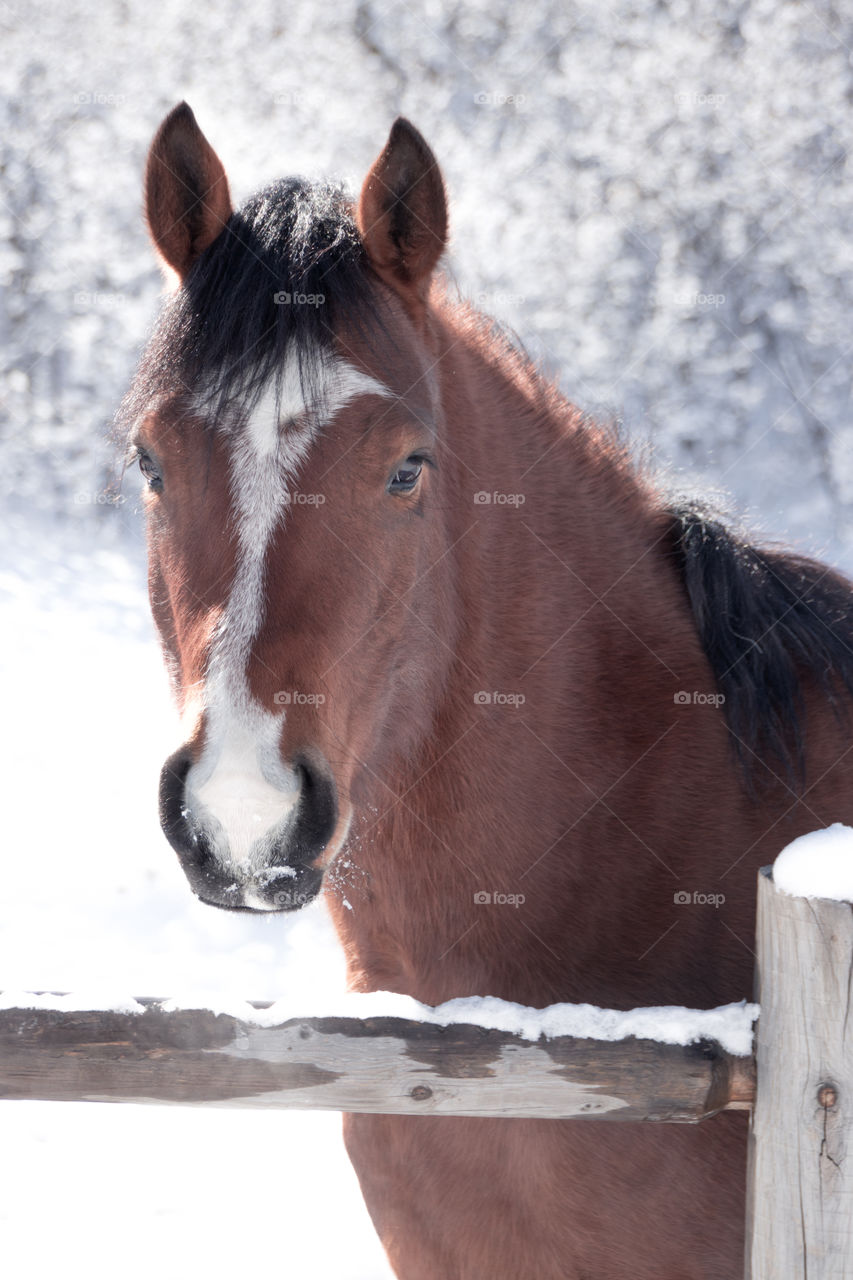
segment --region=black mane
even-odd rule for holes
[[[223,232],[193,265],[182,287],[165,306],[120,413],[120,420],[133,421],[159,394],[190,390],[206,399],[214,418],[230,401],[250,405],[273,378],[279,387],[288,354],[295,353],[306,394],[316,393],[317,357],[330,350],[338,317],[367,331],[366,319],[377,323],[375,296],[349,198],[340,186],[285,178],[262,190],[230,217]]]
[[[759,548],[726,527],[716,513],[694,501],[670,508],[672,546],[687,591],[700,638],[725,701],[724,708],[736,755],[751,786],[759,777],[758,761],[783,771],[789,784],[800,789],[806,782],[803,737],[805,725],[804,683],[810,678],[819,686],[845,726],[849,720],[847,703],[837,696],[844,690],[853,696],[853,584],[838,572],[810,558],[774,548]]]

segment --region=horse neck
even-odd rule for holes
[[[449,329],[442,369],[447,450],[441,466],[449,546],[442,569],[455,579],[457,622],[456,654],[419,753],[400,763],[390,787],[404,802],[388,805],[353,851],[352,911],[332,908],[349,956],[351,980],[359,987],[404,990],[430,1002],[475,989],[535,1003],[557,983],[541,970],[555,964],[563,983],[571,961],[552,942],[539,958],[520,959],[531,936],[521,932],[514,950],[490,931],[512,925],[499,913],[471,925],[472,894],[476,889],[514,890],[533,834],[548,840],[566,827],[568,777],[558,761],[594,754],[603,663],[624,653],[626,635],[659,590],[662,606],[679,607],[666,598],[666,569],[641,551],[655,540],[649,498],[606,434],[584,426],[579,413],[501,353],[487,349],[478,333],[467,340]],[[476,706],[476,693],[525,696],[523,716],[496,705]],[[660,682],[660,672],[631,656],[633,677]],[[590,600],[606,596],[613,606],[588,617]],[[524,496],[518,505],[495,503],[494,494]],[[589,802],[581,793],[567,820]],[[493,501],[476,505],[475,493],[487,492]],[[571,630],[571,650],[558,641]],[[540,931],[528,909],[524,922]],[[576,962],[584,957],[576,932]],[[561,892],[571,899],[572,887],[563,882]]]
[[[463,591],[462,610],[470,628],[478,624],[475,646],[478,659],[503,670],[513,619],[528,618],[515,637],[516,645],[527,643],[531,663],[541,653],[541,631],[529,625],[531,605],[537,602],[547,613],[550,608],[549,585],[568,607],[573,597],[580,600],[606,595],[637,560],[638,547],[661,535],[656,499],[612,431],[590,422],[523,358],[476,329],[469,341],[450,328],[445,383],[451,482],[457,576]],[[623,607],[632,608],[630,584],[619,593]],[[484,491],[492,501],[479,506],[473,501],[476,490]],[[525,656],[516,647],[513,658]]]

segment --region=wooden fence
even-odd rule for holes
[[[142,1013],[71,1012],[39,1008],[0,1009],[0,1098],[175,1103],[443,1115],[577,1118],[616,1121],[698,1122],[727,1109],[751,1109],[746,1280],[853,1280],[853,1148],[848,1154],[853,1118],[853,1028],[848,1017],[853,987],[853,913],[849,904],[789,897],[777,891],[768,868],[758,875],[757,997],[761,1004],[754,1056],[737,1057],[710,1040],[684,1047],[631,1038],[613,1042],[564,1036],[534,1041],[473,1025],[442,1026],[399,1018],[300,1017],[273,1027],[203,1010],[165,1009],[160,1001],[144,1000]]]

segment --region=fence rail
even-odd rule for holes
[[[511,1033],[462,1024],[444,1027],[395,1017],[292,1019],[277,1026],[261,1026],[204,1010],[165,1010],[158,1001],[144,1000],[144,1013],[88,1012],[72,1013],[46,1009],[0,1010],[0,1097],[198,1104],[422,1114],[696,1122],[727,1108],[748,1108],[754,1097],[753,1059],[730,1054],[713,1041],[678,1047],[649,1040],[605,1041],[562,1037],[532,1042]]]
[[[168,1008],[147,999],[142,1012],[79,1012],[42,1008],[0,1008],[0,1098],[171,1103],[466,1116],[503,1116],[641,1121],[696,1122],[728,1109],[751,1109],[746,1280],[853,1280],[853,910],[850,903],[789,897],[777,890],[768,867],[758,875],[757,994],[761,1004],[755,1056],[734,1056],[713,1040],[682,1047],[643,1039],[606,1041],[564,1036],[534,1040],[470,1024],[440,1025],[397,1017],[319,1017],[292,1019],[274,1027],[211,1011]]]

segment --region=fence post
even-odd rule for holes
[[[746,1280],[853,1280],[853,1020],[850,1016],[853,991],[853,909],[849,903],[789,896],[776,889],[769,866],[758,874],[756,998],[761,1008],[756,1038],[757,1094],[750,1128],[746,1250]]]

